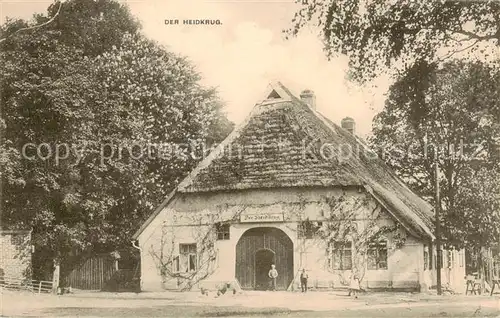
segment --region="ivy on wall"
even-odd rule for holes
[[[340,195],[324,196],[314,201],[307,201],[303,195],[299,195],[299,200],[295,202],[282,202],[288,213],[284,218],[286,227],[292,232],[297,233],[298,240],[297,248],[299,252],[307,248],[306,240],[324,248],[326,259],[332,257],[332,248],[336,243],[345,244],[349,243],[352,248],[352,273],[356,274],[361,282],[364,278],[368,260],[367,256],[371,243],[389,239],[388,252],[397,250],[405,244],[407,237],[407,233],[397,222],[393,225],[384,225],[384,216],[381,212],[382,208],[368,193],[362,193],[358,195],[344,192]],[[160,241],[157,246],[151,245],[150,252],[164,281],[177,280],[177,287],[182,290],[190,290],[201,281],[214,273],[218,266],[217,236],[216,225],[221,222],[239,222],[241,215],[249,205],[242,205],[237,208],[227,204],[223,204],[213,209],[196,213],[178,213],[174,218],[163,225]],[[180,231],[190,230],[191,241],[196,244],[196,257],[197,265],[194,270],[179,270],[179,255]],[[306,214],[307,206],[312,203],[317,204],[324,207],[325,211],[320,211],[323,216],[321,222],[312,222]],[[347,285],[346,271],[333,270],[332,266],[325,266],[331,273],[338,274],[342,283]],[[307,232],[308,228],[313,235],[300,235],[300,230]],[[235,209],[232,214],[222,213]],[[252,206],[260,206],[265,209],[266,204]]]
[[[329,208],[329,214],[325,216],[325,220],[317,231],[315,241],[323,246],[325,250],[325,255],[327,260],[331,258],[335,245],[344,246],[348,244],[352,247],[351,256],[352,268],[350,273],[358,277],[361,283],[364,278],[368,263],[368,251],[373,243],[386,241],[390,238],[391,247],[388,251],[394,251],[402,247],[406,243],[407,233],[397,222],[393,225],[384,225],[381,206],[366,193],[359,196],[348,195],[345,191],[340,196],[324,198]],[[333,269],[333,266],[326,264],[326,269],[331,272],[339,275],[341,283],[347,285],[346,271]]]

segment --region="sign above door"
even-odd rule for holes
[[[282,222],[284,221],[283,214],[279,213],[268,213],[264,214],[245,214],[241,215],[240,220],[240,222],[244,223],[248,223],[269,222]]]

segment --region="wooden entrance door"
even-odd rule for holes
[[[293,243],[289,237],[280,229],[268,227],[260,227],[247,230],[239,240],[236,246],[236,277],[243,289],[267,289],[269,282],[267,275],[271,267],[270,265],[274,263],[278,272],[277,285],[277,290],[286,290],[293,279]]]
[[[275,263],[275,253],[268,249],[261,249],[256,251],[255,256],[255,289],[262,290],[268,290],[270,286],[269,270],[271,269],[271,265]]]

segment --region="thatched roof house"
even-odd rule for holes
[[[314,93],[309,90],[302,92],[300,100],[279,82],[271,85],[265,100],[257,104],[247,118],[179,184],[134,235],[144,250],[153,245],[156,229],[170,219],[173,214],[196,210],[195,205],[222,214],[233,206],[243,206],[243,210],[259,204],[258,213],[268,213],[265,207],[275,205],[269,197],[283,198],[285,191],[328,191],[338,189],[357,189],[366,193],[397,223],[401,225],[422,246],[434,240],[432,207],[408,188],[389,167],[354,134],[354,121],[348,118],[343,121],[343,129],[316,111]],[[234,243],[227,252],[230,258],[234,258],[234,248],[238,257],[238,242],[250,228],[248,223],[233,221],[231,225],[231,239]],[[250,227],[280,226],[268,220]],[[301,256],[290,256],[296,268]],[[256,273],[252,279],[240,285],[256,284]],[[298,244],[293,234],[288,234],[294,247]],[[228,276],[235,275],[237,280],[245,280],[232,270]],[[248,255],[254,261],[256,251],[250,251]],[[284,215],[288,208],[282,207]],[[151,262],[145,257],[142,262]],[[188,208],[182,205],[189,204],[193,205]]]

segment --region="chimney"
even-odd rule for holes
[[[341,127],[349,132],[354,135],[355,133],[355,120],[349,117],[345,117],[341,122]]]
[[[301,100],[307,104],[308,104],[310,108],[315,109],[316,109],[316,98],[314,92],[308,89],[302,91],[300,95]]]

